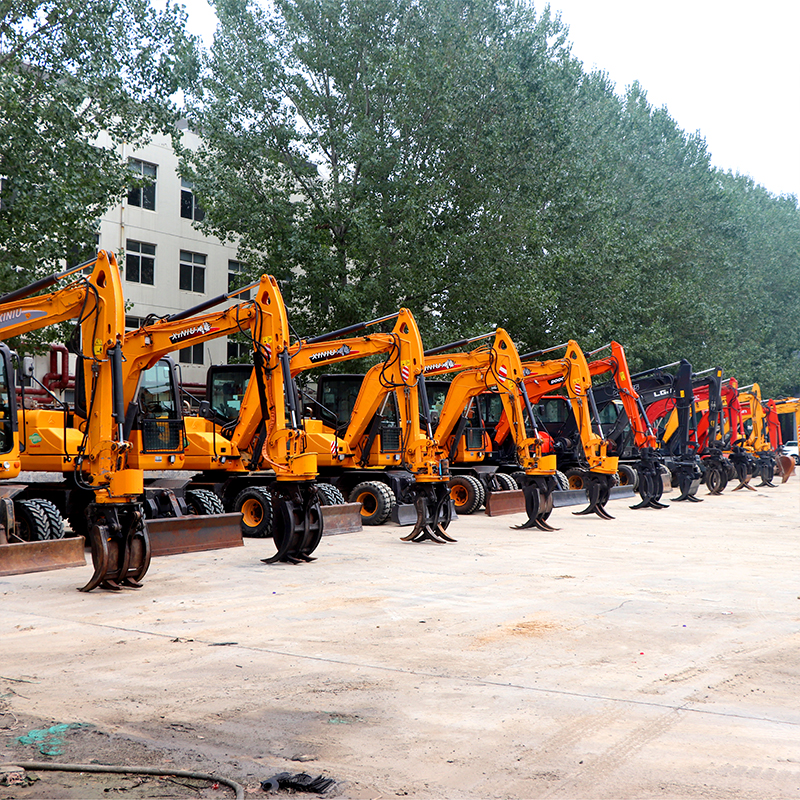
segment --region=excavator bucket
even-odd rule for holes
[[[790,477],[794,474],[796,465],[793,458],[789,456],[782,456],[784,455],[778,457],[779,467],[782,483],[786,483]]]
[[[523,490],[519,490],[493,491],[488,492],[485,504],[485,512],[487,516],[495,516],[518,513],[522,513],[526,511],[526,505]]]
[[[347,503],[335,505],[322,505],[323,535],[327,535],[357,532],[363,530],[361,508],[361,503]]]
[[[244,546],[241,529],[241,513],[227,513],[215,515],[189,515],[148,520],[146,524],[150,542],[152,557]]]
[[[84,538],[80,537],[30,542],[8,543],[4,534],[0,532],[0,576],[32,573],[64,568],[84,566],[86,562],[84,551]]]

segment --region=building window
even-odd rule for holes
[[[129,168],[134,175],[147,181],[147,185],[133,189],[128,194],[128,204],[134,206],[149,210],[155,210],[157,166],[137,159],[129,159]]]
[[[227,343],[227,359],[228,363],[251,363],[253,348],[252,342],[246,342],[238,341],[228,336]]]
[[[143,318],[137,316],[125,315],[125,330],[136,330],[140,328],[144,320]]]
[[[245,271],[245,266],[238,261],[234,260],[228,260],[228,291],[229,293],[244,284],[243,274]],[[235,299],[240,302],[246,301],[250,299],[250,290],[237,295]]]
[[[203,344],[201,343],[184,348],[179,351],[179,362],[185,364],[201,365],[204,363]]]
[[[205,277],[206,255],[180,250],[180,289],[186,291],[201,293],[205,293]]]
[[[127,239],[126,246],[126,258],[125,277],[127,281],[150,285],[154,285],[155,245]]]
[[[205,215],[205,211],[200,205],[193,191],[193,186],[191,182],[184,179],[181,182],[182,187],[181,192],[181,217],[199,222],[203,221]]]

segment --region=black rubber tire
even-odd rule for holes
[[[197,515],[215,515],[224,513],[224,507],[219,497],[213,491],[202,489],[194,489],[185,491],[185,499],[190,514]]]
[[[234,512],[242,512],[242,520],[241,524],[243,536],[258,538],[271,538],[273,531],[273,516],[272,499],[268,490],[254,487],[249,487],[238,494],[234,501]]]
[[[510,475],[506,473],[501,473],[495,473],[495,477],[502,488],[501,490],[506,491],[516,490],[519,488],[515,479]]]
[[[585,471],[577,468],[573,468],[566,471],[565,476],[568,482],[569,489],[574,490],[579,490],[587,488],[586,474]]]
[[[525,475],[525,471],[516,471],[510,475],[514,480],[517,486],[517,488],[522,489],[524,484]]]
[[[448,486],[457,515],[469,515],[478,509],[485,500],[485,494],[482,483],[475,477],[468,475],[457,475],[450,479]]]
[[[64,520],[58,508],[53,502],[46,499],[36,498],[31,502],[35,502],[43,511],[48,519],[50,533],[48,538],[52,540],[63,539],[65,534]]]
[[[20,538],[24,541],[32,542],[49,540],[50,536],[50,525],[48,516],[35,500],[19,500],[14,503],[16,520],[18,524]]]
[[[569,480],[565,473],[557,470],[554,477],[556,481],[557,486],[557,490],[564,491],[569,490]]]
[[[345,504],[345,498],[339,489],[331,484],[321,482],[316,483],[317,493],[320,505],[341,505]]]
[[[390,515],[396,503],[396,498],[388,486],[380,481],[366,481],[356,485],[349,495],[349,503],[361,503],[361,521],[363,525],[373,526],[383,524]]]

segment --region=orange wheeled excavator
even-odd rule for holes
[[[569,488],[585,490],[589,503],[586,509],[574,513],[581,515],[594,513],[605,519],[613,519],[605,507],[611,496],[618,470],[618,457],[610,454],[608,441],[605,437],[599,419],[593,392],[591,374],[585,356],[576,341],[572,340],[563,344],[521,356],[524,376],[524,394],[532,410],[530,416],[538,433],[537,415],[543,421],[546,434],[552,441],[552,451],[563,460],[568,460],[571,467],[567,476],[570,481]],[[494,431],[494,440],[501,449],[509,434],[508,418],[504,414]],[[533,359],[565,348],[564,358],[543,360]],[[560,427],[551,431],[546,431],[547,419],[552,419]],[[566,396],[553,396],[553,392],[563,387]],[[548,394],[551,405],[549,409],[542,404]]]
[[[142,472],[128,467],[126,457],[130,446],[123,435],[121,332],[124,328],[124,304],[118,267],[113,254],[102,251],[95,260],[36,282],[0,298],[0,319],[4,320],[2,331],[5,336],[21,335],[47,325],[77,317],[73,348],[78,356],[77,378],[83,389],[81,400],[70,414],[59,411],[64,439],[71,432],[77,443],[73,455],[60,457],[68,467],[75,487],[88,493],[90,497],[86,510],[94,568],[94,575],[81,590],[88,591],[98,586],[115,589],[125,586],[138,586],[150,564],[148,532],[139,498],[142,490]],[[21,469],[29,469],[28,460],[51,444],[46,438],[50,426],[46,410],[26,410],[23,403],[18,424]],[[86,270],[92,271],[58,291],[46,295],[32,296],[63,278]],[[36,503],[37,487],[23,487],[23,495]],[[9,530],[9,504],[5,503],[6,529]]]
[[[245,332],[253,343],[253,365],[220,365],[207,371],[207,392],[197,417],[185,417],[186,437],[182,468],[199,471],[190,483],[193,491],[214,491],[226,507],[242,513],[243,530],[250,535],[273,537],[278,553],[268,560],[308,560],[321,537],[326,515],[320,514],[320,504],[340,503],[342,514],[332,515],[338,531],[357,528],[349,518],[357,513],[355,504],[344,505],[338,486],[347,486],[355,471],[363,416],[370,413],[370,404],[365,400],[344,432],[325,427],[322,420],[304,417],[302,403],[295,381],[296,375],[321,365],[386,354],[386,360],[369,374],[364,397],[386,401],[393,391],[403,387],[401,409],[414,404],[412,382],[421,344],[414,318],[408,310],[329,334],[290,343],[290,328],[276,280],[264,275],[255,287],[255,298],[223,311],[200,313],[215,303],[213,299],[178,315],[145,322],[140,329],[126,334],[126,385],[133,386],[132,376],[141,375],[169,350],[237,331]],[[437,511],[441,462],[414,428],[418,416],[409,413],[405,427],[408,446],[405,451],[416,523],[412,538],[424,537],[445,541],[446,523],[438,521],[445,511]],[[368,523],[373,495],[385,501],[389,486],[378,479],[386,475],[379,458],[368,474],[373,480],[356,495]],[[371,332],[359,337],[337,338],[395,319],[394,327],[389,333]],[[393,451],[385,460],[394,464],[402,457]]]
[[[528,519],[521,527],[537,527],[543,530],[554,530],[547,521],[553,508],[552,494],[556,489],[556,456],[543,452],[547,442],[535,429],[528,431],[525,422],[526,418],[535,426],[535,418],[527,396],[522,390],[524,375],[523,366],[516,347],[506,331],[500,327],[492,332],[425,351],[425,372],[427,377],[457,373],[446,387],[446,392],[441,401],[434,439],[446,451],[454,476],[450,482],[450,492],[457,510],[468,503],[473,508],[481,503],[477,498],[486,498],[487,514],[510,513],[519,509],[509,508],[501,512],[495,500],[498,491],[517,489],[517,481],[508,474],[498,471],[498,464],[485,464],[493,449],[490,432],[482,425],[481,400],[496,399],[500,401],[513,444],[513,452],[505,465],[518,473]],[[483,343],[470,351],[452,352],[479,341]],[[446,386],[439,385],[429,396],[429,400]],[[429,389],[435,388],[425,378]]]
[[[356,357],[386,353],[385,361],[372,367],[365,375],[323,374],[317,381],[317,398],[307,397],[306,431],[318,455],[321,478],[332,483],[353,502],[362,502],[364,524],[379,524],[390,517],[401,525],[413,521],[414,528],[403,540],[446,542],[456,541],[446,532],[453,514],[447,485],[450,477],[446,455],[434,439],[424,376],[424,349],[417,324],[409,310],[403,308],[397,313],[300,341],[290,348],[291,375]],[[372,332],[355,338],[348,336],[394,319],[391,333]],[[316,440],[320,434],[336,436],[327,451],[322,445],[329,439]]]

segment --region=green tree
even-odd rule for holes
[[[277,0],[274,14],[240,0],[218,0],[215,5],[220,22],[195,107],[195,125],[203,131],[204,144],[196,154],[187,154],[187,167],[207,209],[206,228],[218,234],[240,236],[242,258],[256,271],[266,270],[285,280],[285,294],[299,328],[308,333],[380,315],[404,305],[411,307],[432,343],[506,321],[501,309],[525,307],[527,316],[540,318],[548,301],[536,267],[541,256],[539,211],[547,202],[554,124],[562,98],[559,79],[580,73],[569,56],[561,23],[545,14],[538,19],[530,6],[482,0]]]
[[[94,253],[97,218],[118,201],[131,184],[131,175],[113,145],[144,142],[154,131],[169,131],[176,116],[175,91],[190,78],[196,62],[194,41],[184,33],[185,14],[182,8],[168,5],[163,11],[156,11],[147,0],[86,0],[78,4],[70,0],[0,0],[0,249],[0,291],[29,282],[35,277],[57,271],[64,259],[73,264]],[[111,145],[102,147],[96,138],[101,131],[108,133]]]

